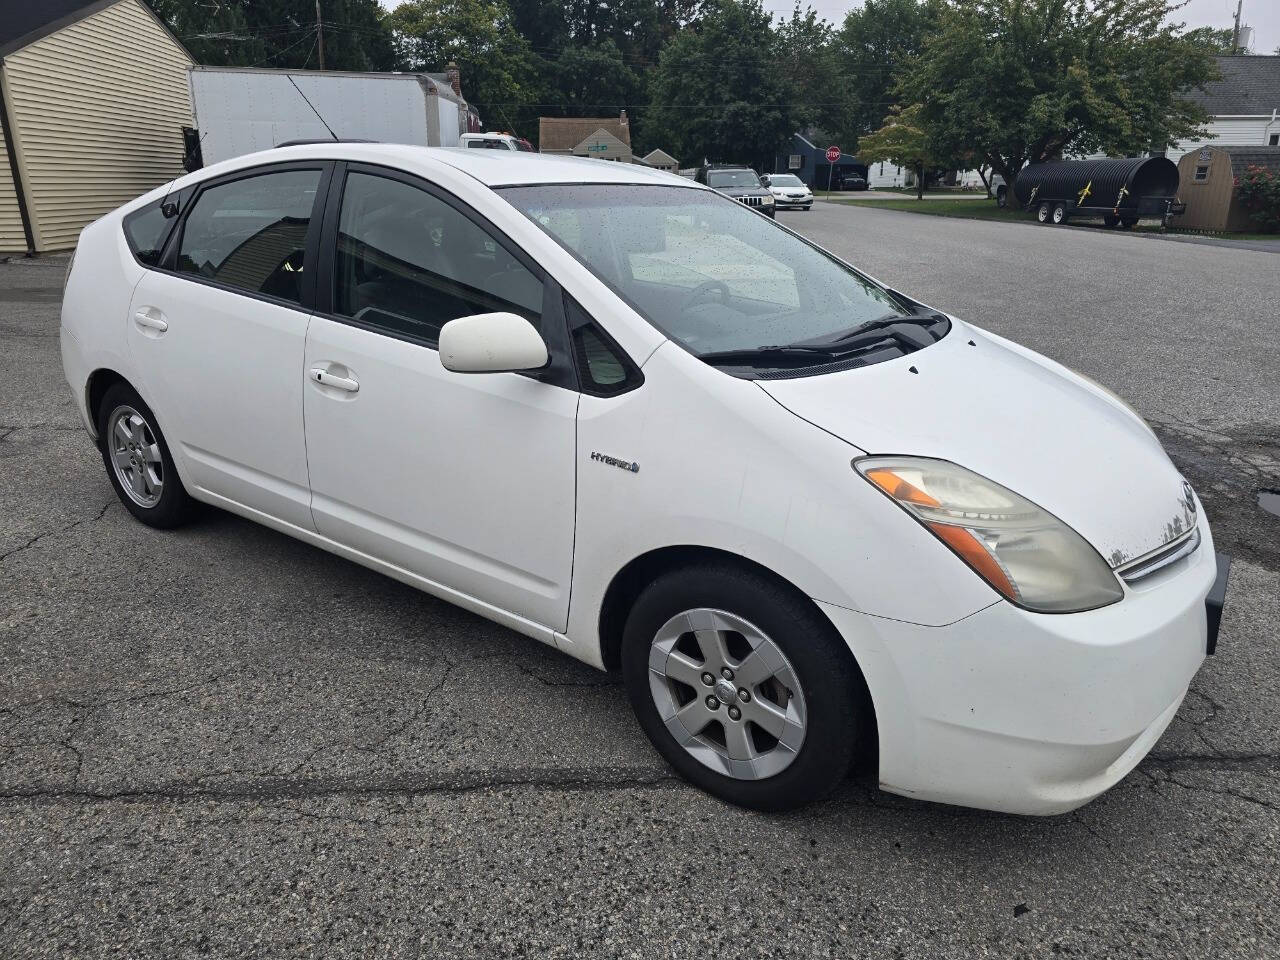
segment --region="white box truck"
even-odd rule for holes
[[[372,73],[194,66],[189,70],[196,129],[187,136],[188,169],[299,140],[341,139],[456,147],[469,127],[469,107],[442,76],[416,73]]]

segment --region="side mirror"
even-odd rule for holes
[[[768,176],[761,176],[760,178],[762,185],[766,188],[770,186],[770,180]]]
[[[509,372],[539,369],[550,361],[545,342],[531,323],[524,318],[508,311],[467,316],[449,321],[441,328],[439,339],[439,353],[442,365],[448,370],[462,373]]]

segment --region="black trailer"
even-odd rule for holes
[[[1110,158],[1034,164],[1022,169],[1014,183],[1014,194],[1023,208],[1033,212],[1040,223],[1062,224],[1073,218],[1102,218],[1108,226],[1130,228],[1143,218],[1158,218],[1167,223],[1169,217],[1183,212],[1185,206],[1177,201],[1179,175],[1177,166],[1166,157]]]

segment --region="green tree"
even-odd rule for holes
[[[918,103],[904,108],[895,107],[880,128],[862,137],[859,143],[859,155],[864,161],[871,162],[886,160],[914,172],[917,190],[917,199],[922,199],[927,176],[934,171],[953,164],[954,158],[936,145],[923,117],[923,109]]]
[[[650,77],[650,104],[644,119],[647,143],[661,147],[693,164],[701,160],[748,162],[771,168],[777,148],[797,130],[796,88],[777,66],[777,39],[771,28],[771,19],[758,0],[711,0],[700,18],[678,33],[663,50],[657,68]]]
[[[939,152],[955,156],[970,151],[1011,184],[1024,164],[1097,151],[1123,156],[1161,149],[1197,133],[1207,118],[1203,110],[1183,95],[1217,76],[1216,65],[1206,44],[1182,34],[1182,25],[1165,22],[1177,4],[1154,0],[956,0],[942,11],[939,27],[902,75],[895,91],[905,102],[921,104],[921,118]]]
[[[620,109],[636,103],[642,95],[643,79],[625,62],[614,40],[608,39],[592,45],[571,45],[564,47],[550,65],[547,77],[549,101],[557,104],[545,112],[566,116],[586,116],[605,113],[616,114]]]
[[[909,60],[923,49],[925,37],[935,28],[941,9],[940,0],[867,0],[864,5],[849,12],[834,39],[833,54],[841,82],[838,88],[846,104],[830,125],[831,131],[844,141],[845,150],[856,151],[859,137],[879,127],[899,100],[894,91],[895,82]]]
[[[254,65],[291,68],[317,68],[319,64],[315,0],[148,0],[155,12],[181,40],[199,63],[220,66],[241,66]],[[395,60],[391,34],[377,0],[321,0],[325,68],[344,70],[391,70]]]
[[[531,136],[542,84],[538,60],[525,38],[516,31],[510,8],[501,0],[409,0],[396,7],[389,16],[403,69],[418,71],[440,71],[450,62],[455,62],[461,71],[464,97],[476,107],[490,128],[512,127],[517,134]]]
[[[1219,55],[1228,55],[1233,53],[1233,28],[1217,28],[1205,26],[1191,30],[1186,32],[1185,36],[1188,41],[1205,45],[1213,53]]]
[[[790,16],[780,20],[775,29],[777,68],[797,92],[797,107],[796,124],[798,128],[818,126],[826,130],[837,129],[842,123],[846,110],[843,76],[836,59],[832,26],[809,7],[802,9],[798,0]]]

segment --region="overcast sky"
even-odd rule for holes
[[[1271,54],[1280,44],[1280,0],[1243,0],[1242,21],[1254,27],[1252,51],[1258,54]],[[1236,0],[1189,0],[1186,6],[1177,16],[1191,27],[1204,26],[1231,27]],[[861,4],[850,0],[801,0],[802,4],[812,5],[822,16],[838,25],[850,8]],[[779,14],[789,14],[793,6],[792,0],[765,0],[765,8]],[[380,0],[384,7],[393,8],[399,0]]]

